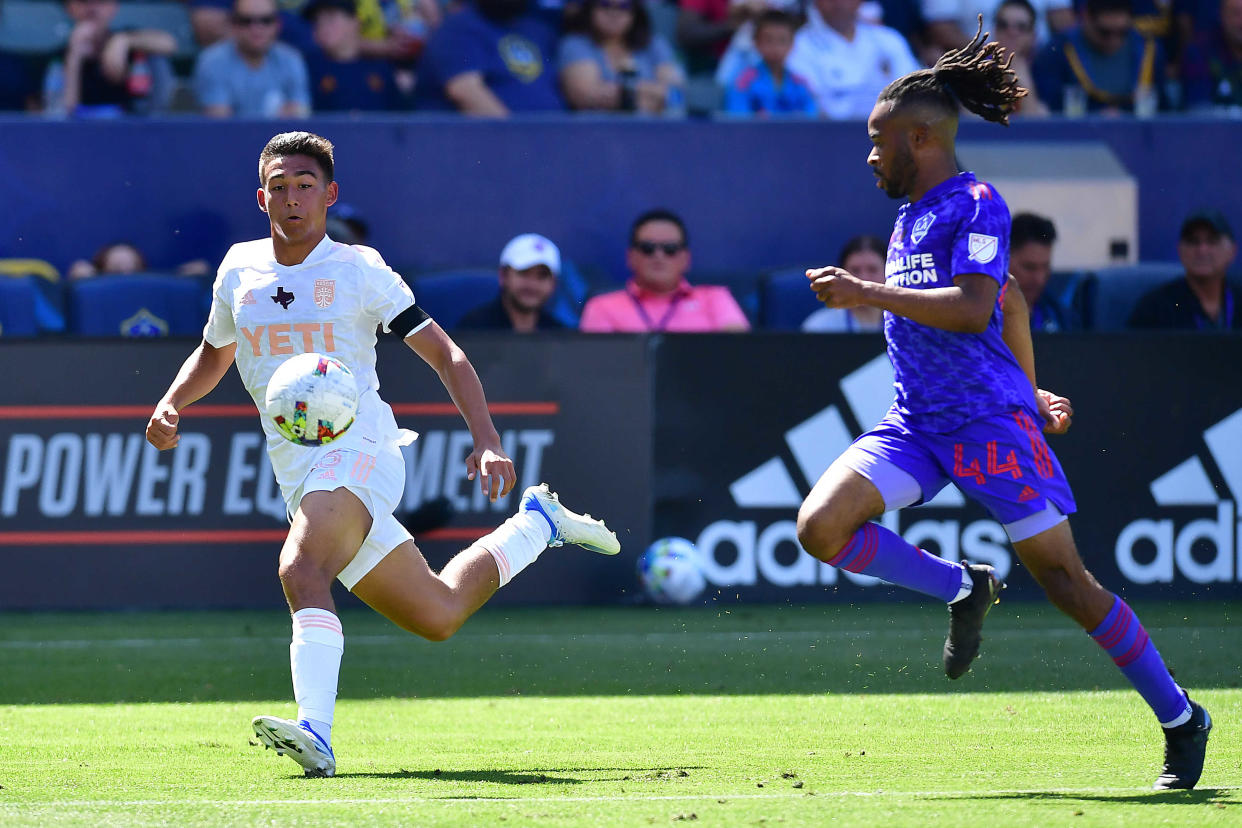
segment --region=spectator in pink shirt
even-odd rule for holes
[[[588,300],[581,315],[580,326],[581,331],[599,333],[744,331],[749,329],[748,321],[727,287],[718,286],[691,286],[685,277],[691,261],[686,230],[683,221],[671,211],[657,209],[645,213],[637,218],[631,228],[627,264],[633,276],[624,289],[600,295]]]

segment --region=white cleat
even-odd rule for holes
[[[266,749],[271,747],[280,755],[287,755],[303,767],[305,775],[309,777],[331,777],[335,775],[336,764],[333,751],[307,724],[270,716],[257,716],[251,721],[255,733]]]
[[[614,555],[620,551],[620,545],[616,536],[602,521],[592,518],[589,514],[579,515],[567,509],[560,503],[557,495],[545,483],[525,489],[521,499],[520,512],[536,512],[548,521],[552,531],[552,538],[548,543],[548,547],[559,547],[566,543],[574,544],[599,554]]]

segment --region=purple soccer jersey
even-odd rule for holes
[[[944,433],[985,416],[1021,408],[1039,418],[1032,387],[1001,335],[1003,319],[1001,307],[1008,270],[1010,214],[1004,201],[991,185],[977,181],[973,174],[965,171],[928,191],[920,200],[900,207],[887,253],[886,284],[920,290],[954,286],[953,277],[977,272],[994,278],[1002,288],[988,326],[982,334],[958,333],[927,326],[886,311],[884,327],[888,354],[895,370],[896,408],[910,425],[924,431]]]

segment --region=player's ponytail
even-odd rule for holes
[[[982,15],[979,15],[978,29],[972,40],[960,48],[944,53],[930,69],[919,70],[894,80],[879,96],[879,101],[890,100],[897,105],[917,102],[934,104],[953,113],[961,106],[989,121],[1008,125],[1009,115],[1015,111],[1019,99],[1027,95],[1027,90],[1018,84],[1017,77],[1010,67],[1012,58],[999,43],[987,41],[987,33],[982,32]]]

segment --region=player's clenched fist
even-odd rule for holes
[[[807,278],[811,281],[811,288],[815,291],[817,298],[827,306],[835,308],[849,308],[861,304],[863,282],[842,268],[830,266],[806,271]]]
[[[1069,399],[1043,389],[1037,389],[1036,394],[1037,403],[1045,421],[1043,432],[1051,434],[1064,434],[1071,426],[1073,410]]]
[[[164,450],[175,447],[179,441],[178,429],[179,415],[176,409],[169,403],[161,401],[157,406],[150,419],[146,431],[146,437],[151,444],[160,450]]]

